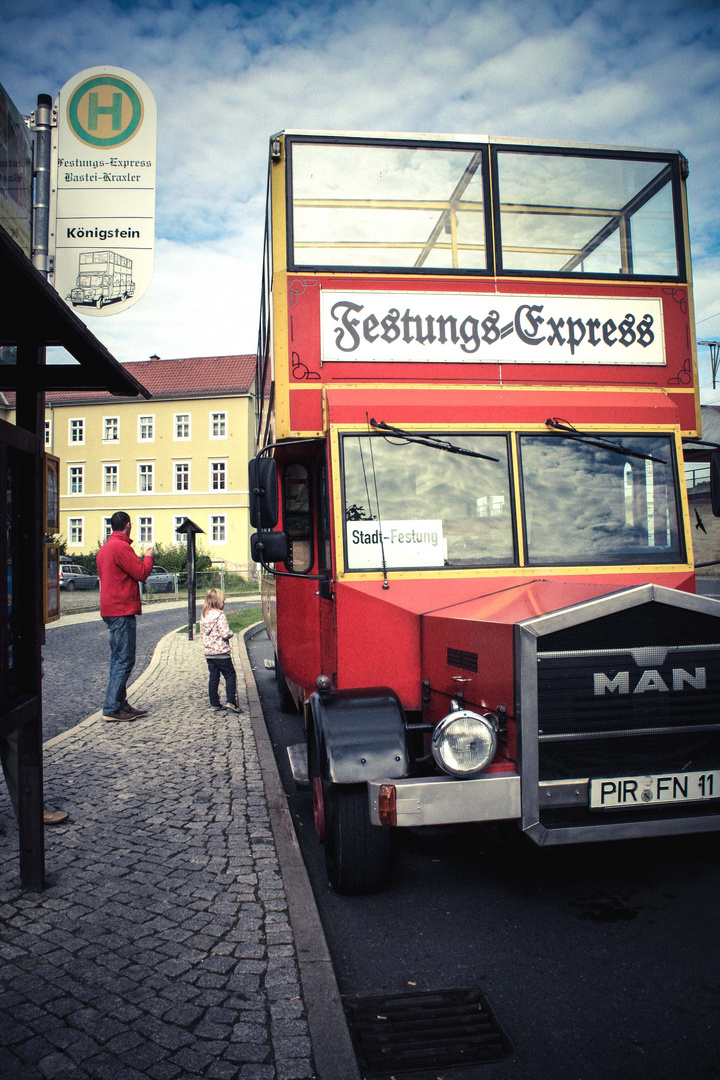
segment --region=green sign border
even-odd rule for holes
[[[128,141],[135,135],[143,120],[143,106],[142,101],[135,89],[125,80],[117,76],[97,76],[83,82],[73,93],[67,108],[67,115],[69,126],[77,138],[88,145],[100,148],[110,148],[119,146]],[[82,97],[95,86],[113,86],[125,93],[131,102],[132,110],[132,117],[126,128],[116,136],[105,138],[90,135],[81,124],[78,115],[79,104]]]

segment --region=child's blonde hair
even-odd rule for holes
[[[202,618],[206,617],[211,610],[215,609],[222,610],[226,597],[222,590],[215,588],[211,588],[206,592],[205,599],[202,611]]]

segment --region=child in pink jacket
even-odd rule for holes
[[[230,641],[233,635],[224,612],[225,595],[220,589],[211,588],[206,594],[200,621],[201,640],[209,671],[209,693],[210,703],[214,710],[222,709],[219,697],[219,688],[220,674],[224,677],[227,702],[226,708],[238,713],[236,672],[232,663]]]

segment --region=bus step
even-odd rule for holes
[[[307,751],[307,747],[305,743],[299,743],[287,747],[289,761],[295,784],[300,787],[305,786],[309,786],[309,777]]]

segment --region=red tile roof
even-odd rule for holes
[[[153,359],[143,362],[131,362],[122,364],[123,368],[132,375],[156,397],[175,398],[196,397],[221,394],[248,393],[254,380],[256,358],[254,354],[174,359]],[[46,402],[54,404],[81,402],[119,401],[117,397],[106,391],[47,391]]]

